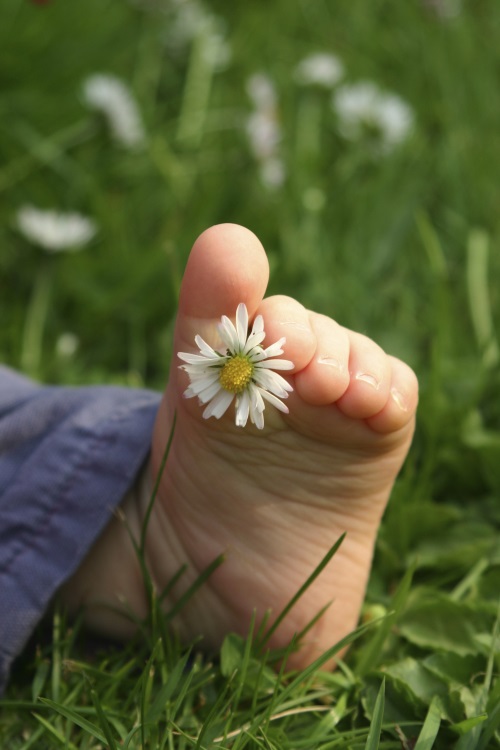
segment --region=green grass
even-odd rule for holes
[[[209,9],[221,18],[233,57],[220,71],[200,62],[202,38],[174,46],[165,43],[176,14],[167,0],[149,3],[148,13],[122,0],[54,1],[42,7],[25,0],[3,0],[0,18],[0,359],[48,383],[123,383],[161,388],[167,375],[179,283],[190,246],[203,228],[225,220],[249,226],[266,245],[272,269],[270,292],[286,293],[368,335],[416,368],[422,391],[417,435],[381,528],[360,632],[342,666],[335,674],[277,672],[270,667],[275,656],[258,653],[256,633],[246,641],[230,635],[214,658],[181,647],[168,633],[168,625],[153,595],[150,623],[126,648],[93,640],[59,611],[41,627],[18,664],[0,711],[0,747],[10,750],[57,748],[356,748],[500,748],[499,616],[500,572],[500,376],[497,338],[500,286],[500,118],[497,93],[500,64],[500,6],[496,0],[466,1],[459,17],[443,22],[419,1],[277,0],[273,3],[213,1]],[[396,151],[378,160],[365,142],[348,142],[338,134],[328,91],[296,85],[292,72],[300,58],[315,51],[332,51],[344,61],[347,80],[369,79],[405,98],[415,112],[415,131]],[[245,136],[245,122],[252,107],[244,86],[249,76],[264,70],[276,84],[286,180],[280,191],[265,190]],[[140,107],[148,137],[145,149],[130,153],[114,143],[104,122],[83,106],[80,86],[87,75],[110,71],[129,82]],[[98,238],[82,252],[49,256],[27,242],[15,229],[15,212],[24,203],[84,212],[99,224]],[[81,345],[72,357],[63,357],[55,343],[65,331],[76,335]]]

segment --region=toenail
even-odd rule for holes
[[[377,390],[378,390],[380,386],[380,382],[371,374],[367,373],[358,373],[354,376],[356,380],[361,381],[368,384]]]
[[[310,330],[311,330],[309,325],[294,321],[281,321],[280,320],[279,325],[284,326],[291,326],[300,330],[302,330],[310,332]]]
[[[402,411],[407,412],[409,409],[409,407],[406,399],[400,391],[393,387],[390,392],[392,398]]]
[[[343,372],[344,368],[338,360],[334,358],[326,356],[322,357],[318,357],[317,361],[319,365],[320,364],[331,366]]]

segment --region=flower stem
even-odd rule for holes
[[[210,41],[210,29],[205,29],[194,39],[193,43],[178,125],[177,136],[177,141],[189,148],[195,149],[199,147],[203,135],[205,120],[208,108],[214,70],[214,66],[207,52],[207,46]]]
[[[20,360],[21,369],[31,377],[39,377],[43,339],[52,285],[52,269],[51,264],[46,258],[37,274],[26,314],[22,340]]]

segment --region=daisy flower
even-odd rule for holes
[[[460,15],[462,8],[462,0],[424,0],[424,4],[436,13],[441,19],[452,19]]]
[[[248,117],[246,123],[246,131],[250,148],[258,164],[261,181],[269,190],[275,190],[281,187],[286,177],[286,168],[280,154],[279,144],[282,139],[282,133],[279,121],[277,92],[271,79],[264,74],[255,74],[247,81],[247,92],[254,105],[254,109]]]
[[[283,353],[284,337],[265,349],[261,345],[265,337],[263,317],[259,315],[255,318],[251,332],[248,334],[248,312],[245,304],[240,303],[236,312],[236,327],[226,316],[222,316],[218,329],[225,350],[221,353],[208,345],[201,336],[197,335],[195,341],[199,349],[199,354],[179,352],[178,357],[185,363],[179,367],[189,375],[190,384],[184,393],[185,398],[198,397],[201,404],[207,404],[203,414],[205,420],[212,416],[218,419],[224,414],[235,398],[235,425],[245,427],[249,418],[261,430],[264,426],[264,413],[266,401],[284,413],[288,413],[288,408],[280,399],[286,398],[293,389],[287,381],[273,370],[289,370],[294,366],[291,361],[275,358]]]
[[[405,140],[413,125],[414,117],[412,109],[405,101],[395,94],[384,91],[375,84],[369,81],[362,81],[351,85],[347,84],[338,89],[333,98],[332,105],[337,114],[339,131],[346,139],[355,140],[361,137],[368,130],[374,129],[378,134],[382,152],[388,152]]]
[[[172,0],[170,4],[165,10],[170,17],[167,21],[167,30],[165,36],[166,44],[174,51],[179,52],[183,47],[196,40],[201,40],[200,52],[205,62],[217,72],[222,70],[230,63],[232,55],[231,47],[226,35],[226,26],[223,18],[211,12],[204,5],[196,0]]]
[[[125,82],[111,74],[93,74],[85,80],[83,86],[83,100],[88,107],[103,114],[107,121],[115,140],[123,146],[130,149],[141,147],[146,139],[141,116],[137,103]]]
[[[75,354],[79,347],[80,343],[79,339],[73,332],[64,332],[57,338],[55,346],[56,352],[60,357],[69,359]]]
[[[64,212],[56,210],[43,210],[30,205],[24,205],[18,211],[16,217],[16,224],[19,231],[24,235],[26,239],[52,253],[64,251],[73,251],[78,250],[91,241],[97,233],[97,226],[92,220],[75,212]]]
[[[327,88],[331,88],[336,85],[343,75],[344,71],[344,67],[341,61],[335,56],[331,54],[318,52],[302,59],[295,69],[295,79],[299,84],[306,85],[315,85]]]

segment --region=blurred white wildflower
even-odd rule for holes
[[[316,85],[328,88],[333,88],[339,81],[342,77],[344,72],[344,67],[339,58],[329,53],[315,53],[303,59],[296,67],[294,73],[294,77],[297,83],[304,85]]]
[[[277,189],[283,185],[286,177],[286,172],[284,163],[280,158],[274,157],[275,158],[270,158],[263,161],[260,167],[260,176],[264,185],[270,189]]]
[[[138,9],[147,12],[156,12],[164,10],[170,5],[170,0],[128,0],[129,4]]]
[[[58,356],[69,359],[75,354],[79,347],[80,342],[78,337],[74,333],[68,332],[63,333],[57,338],[55,348]]]
[[[278,145],[281,139],[281,130],[272,111],[268,111],[255,111],[250,114],[247,120],[246,129],[251,149],[254,155],[260,162],[274,157]]]
[[[259,164],[259,170],[262,183],[271,190],[279,188],[284,182],[286,175],[285,166],[279,152],[279,144],[282,139],[282,133],[278,118],[277,95],[275,88],[271,80],[262,73],[251,76],[247,83],[246,89],[254,105],[254,110],[248,117],[246,123],[246,131],[251,151]]]
[[[189,42],[200,33],[203,31],[210,14],[201,3],[196,0],[177,0],[177,2],[171,2],[170,13],[176,13],[168,30],[167,41],[176,46],[183,45]]]
[[[169,19],[165,41],[170,48],[175,50],[184,47],[198,37],[203,38],[202,52],[208,64],[215,70],[224,69],[230,62],[232,55],[231,47],[226,37],[226,26],[223,19],[210,11],[198,0],[172,0],[168,11]]]
[[[225,69],[231,61],[232,53],[231,48],[224,35],[224,33],[219,26],[216,19],[212,18],[212,22],[207,28],[204,41],[203,50],[203,55],[206,63],[211,66],[214,70],[219,71]]]
[[[437,16],[446,20],[457,17],[462,12],[462,0],[423,0],[424,4],[436,13]]]
[[[374,130],[379,139],[381,151],[385,152],[389,151],[405,139],[411,130],[414,119],[413,112],[409,105],[395,94],[382,91],[377,85],[371,82],[361,82],[351,85],[345,85],[338,89],[333,96],[332,105],[338,117],[338,128],[341,135],[348,139],[355,140],[359,138],[368,130]]]
[[[123,81],[111,74],[95,74],[85,80],[83,86],[83,98],[86,105],[90,108],[101,112],[107,120],[112,133],[117,142],[128,148],[135,148],[141,146],[145,140],[145,134],[138,106],[129,89]]]
[[[80,249],[94,238],[97,232],[97,226],[92,220],[77,213],[72,212],[66,213],[54,210],[43,210],[26,204],[17,211],[16,224],[19,231],[31,242],[50,252],[73,251]]]
[[[277,105],[277,94],[273,83],[269,77],[262,73],[256,73],[247,80],[246,88],[248,95],[257,111],[267,111],[274,110]]]

